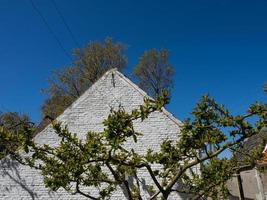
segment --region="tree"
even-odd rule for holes
[[[43,117],[48,116],[55,118],[60,114],[75,100],[101,76],[108,70],[112,68],[118,68],[116,69],[121,70],[126,66],[127,62],[126,56],[124,54],[125,47],[123,44],[116,42],[109,38],[107,38],[103,43],[97,42],[91,42],[84,48],[74,50],[74,60],[71,67],[68,67],[54,72],[50,80],[49,88],[45,90],[45,93],[48,94],[48,98],[42,107],[42,113]]]
[[[267,104],[256,103],[250,106],[246,114],[235,116],[209,96],[203,96],[202,100],[198,103],[192,113],[193,117],[185,121],[177,141],[167,139],[163,141],[158,152],[149,149],[145,155],[140,155],[132,149],[126,149],[124,145],[126,141],[138,142],[143,133],[136,132],[133,126],[133,121],[146,119],[153,111],[161,111],[162,107],[169,101],[168,95],[164,92],[156,100],[146,99],[144,104],[130,113],[121,108],[117,111],[113,110],[103,123],[105,127],[102,132],[88,132],[85,140],[80,139],[59,122],[54,122],[53,127],[56,133],[61,139],[59,146],[39,145],[30,140],[24,140],[24,149],[31,154],[25,159],[16,154],[16,158],[22,163],[41,170],[46,186],[56,192],[60,187],[73,194],[80,194],[91,199],[107,199],[120,185],[125,188],[129,199],[142,199],[138,174],[138,169],[147,170],[154,184],[146,186],[151,195],[150,200],[161,196],[162,199],[167,199],[171,193],[176,192],[191,193],[194,200],[204,196],[222,200],[228,193],[225,183],[231,177],[233,173],[244,165],[244,160],[241,164],[236,157],[220,158],[220,154],[227,150],[238,151],[243,144],[245,139],[257,134],[262,128],[267,126]],[[262,149],[258,148],[248,157],[246,164],[253,166],[255,162],[261,155]],[[92,196],[89,190],[82,190],[92,186],[99,189],[99,196]],[[193,168],[200,165],[202,173],[197,173]],[[251,123],[249,119],[257,117],[257,121]],[[151,166],[155,164],[163,166],[155,169]],[[134,181],[130,185],[128,177],[133,177]],[[1,134],[7,133],[0,128]]]
[[[155,98],[158,94],[159,96],[163,90],[170,90],[173,84],[172,76],[174,75],[174,69],[170,63],[169,62],[169,54],[167,50],[166,49],[160,50],[152,49],[147,51],[141,56],[141,57],[138,64],[136,66],[134,70],[134,74],[135,74],[139,82],[139,86],[143,89],[151,96]]]
[[[26,138],[31,139],[26,137],[32,137],[29,135],[25,135],[26,133],[25,129],[28,128],[33,128],[34,124],[30,122],[30,117],[24,114],[20,114],[16,112],[8,112],[4,113],[0,113],[0,126],[3,132],[5,129],[6,133],[5,131],[6,134],[0,134],[0,160],[11,152],[15,152],[22,145],[21,141]]]

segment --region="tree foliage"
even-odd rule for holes
[[[102,132],[88,132],[85,140],[79,139],[76,134],[72,134],[67,127],[59,122],[53,122],[53,128],[61,140],[58,146],[40,145],[31,140],[24,142],[26,152],[30,152],[29,158],[24,159],[16,155],[19,161],[42,171],[46,186],[55,191],[62,187],[70,193],[83,195],[91,199],[109,199],[113,192],[121,186],[125,189],[129,199],[143,199],[138,171],[142,169],[148,172],[153,183],[147,187],[151,199],[161,198],[166,200],[172,192],[191,193],[194,200],[204,196],[223,200],[228,194],[225,184],[235,171],[241,168],[244,164],[254,166],[261,155],[260,147],[246,162],[241,162],[233,156],[228,158],[221,158],[220,154],[228,149],[236,153],[243,144],[245,139],[257,134],[261,129],[267,125],[267,105],[258,103],[251,105],[245,115],[233,115],[221,105],[208,96],[204,96],[196,106],[192,114],[192,118],[185,121],[176,141],[166,139],[161,143],[159,152],[149,148],[144,155],[138,154],[134,149],[130,149],[124,144],[128,141],[137,142],[142,139],[142,133],[136,132],[132,123],[137,119],[142,121],[155,111],[161,111],[162,107],[170,100],[165,92],[157,100],[145,99],[144,105],[128,114],[123,108],[112,111],[108,117],[103,123],[105,128]],[[97,197],[92,195],[87,187],[93,187],[99,190]],[[258,117],[256,121],[250,122],[250,118]],[[197,172],[196,167],[201,167],[201,173]],[[2,127],[1,134],[6,134]],[[130,181],[129,177],[133,177],[134,181]],[[154,165],[161,166],[155,169]]]
[[[101,76],[108,70],[112,68],[116,68],[121,71],[126,65],[127,61],[126,57],[124,53],[125,47],[123,44],[116,42],[109,38],[108,38],[102,43],[97,41],[89,43],[86,47],[79,49],[74,50],[74,60],[72,66],[68,67],[55,71],[50,79],[50,83],[49,88],[45,90],[45,93],[48,94],[48,98],[42,107],[42,113],[43,117],[47,115],[53,118],[55,118],[60,114],[75,100]]]
[[[159,96],[163,90],[170,90],[173,84],[172,76],[174,75],[174,69],[170,63],[169,62],[169,54],[167,50],[166,49],[160,50],[152,49],[147,51],[141,56],[141,57],[138,64],[137,65],[134,70],[134,74],[135,74],[139,82],[140,87],[146,91],[149,95],[155,98],[158,94]]]
[[[1,131],[0,132],[3,134],[0,134],[0,160],[11,152],[15,152],[18,148],[22,146],[22,140],[29,139],[32,137],[29,135],[32,131],[28,132],[28,134],[25,130],[30,128],[34,128],[34,124],[30,122],[30,118],[26,115],[24,114],[20,114],[16,112],[6,112],[0,114],[0,127]]]
[[[83,48],[74,50],[74,60],[71,66],[63,68],[54,72],[49,81],[49,87],[43,91],[49,96],[42,106],[42,117],[48,116],[55,118],[60,114],[102,75],[108,70],[112,68],[116,68],[120,70],[124,69],[127,63],[127,59],[125,55],[125,47],[122,43],[116,42],[109,38],[107,38],[103,43],[99,42],[92,42]],[[169,62],[169,55],[167,49],[159,50],[153,49],[145,52],[141,57],[138,64],[134,69],[134,73],[139,83],[140,87],[153,97],[160,95],[163,90],[170,90],[172,86],[173,82],[174,69]]]

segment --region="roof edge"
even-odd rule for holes
[[[81,96],[76,99],[75,100],[75,101],[70,104],[61,114],[54,119],[53,120],[53,121],[58,120],[60,121],[59,118],[70,109],[74,107],[79,99],[83,98],[88,91],[90,90],[94,90],[94,88],[97,82],[101,80],[106,78],[111,72],[116,71],[118,72],[117,68],[113,68],[107,71],[96,81],[86,90],[81,94]],[[51,123],[46,124],[46,126],[45,126],[38,132],[36,132],[34,138],[38,136],[39,134],[40,133],[46,130],[52,122],[51,120]],[[42,123],[44,119],[43,118],[41,122],[40,122],[38,126]]]
[[[81,100],[85,96],[88,91],[94,90],[97,83],[98,82],[105,78],[111,73],[115,73],[119,76],[132,87],[137,91],[144,97],[154,99],[148,95],[148,94],[132,81],[123,74],[116,68],[112,68],[107,71],[94,83],[79,97],[69,106],[55,119],[53,120],[57,120],[65,113],[70,109],[74,107],[79,99]],[[173,114],[168,111],[164,108],[163,107],[162,111],[166,116],[180,127],[184,124],[180,121],[180,120],[173,116]],[[47,129],[48,127],[51,123],[50,123],[46,125],[40,132],[36,133],[35,137],[41,132]],[[43,121],[39,122],[42,123],[42,122]]]
[[[130,85],[144,97],[145,97],[149,98],[154,99],[148,95],[148,94],[132,81],[123,74],[120,72],[115,68],[111,70],[108,71],[111,72],[115,72],[117,74],[125,81]],[[181,127],[184,124],[181,121],[174,116],[173,115],[173,114],[169,112],[166,108],[163,108],[162,111],[165,115],[179,126]]]

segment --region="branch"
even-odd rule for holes
[[[73,194],[78,193],[90,199],[94,200],[98,200],[101,198],[96,198],[90,195],[85,193],[80,190],[79,185],[80,181],[79,183],[79,177],[76,182],[76,192]]]
[[[241,141],[243,140],[243,136],[241,140],[241,138],[238,140],[234,142],[227,143],[227,144],[221,147],[222,148],[218,150],[212,154],[208,155],[207,156],[200,159],[192,162],[187,165],[184,166],[181,171],[176,174],[171,182],[167,185],[166,190],[171,190],[171,189],[181,176],[186,170],[196,165],[205,161],[214,157],[218,155],[222,152],[228,148],[233,146],[237,144]]]
[[[135,171],[134,176],[136,180],[136,182],[138,189],[138,200],[142,200],[142,198],[140,194],[140,188],[139,179],[136,172]]]
[[[129,200],[133,200],[129,186],[127,181],[125,180],[122,181],[118,174],[117,174],[108,162],[106,162],[106,165],[109,169],[113,175],[116,181],[121,182],[123,182],[124,185],[128,194]]]
[[[167,186],[164,191],[166,193],[170,193],[174,185],[178,180],[185,172],[188,169],[196,165],[214,157],[218,155],[228,148],[229,148],[239,143],[251,135],[247,136],[244,136],[240,138],[234,142],[229,142],[227,143],[218,150],[212,154],[209,155],[198,160],[196,160],[186,165],[174,176],[172,180]],[[150,198],[151,200],[158,196],[161,192],[162,191],[158,191]]]
[[[150,166],[147,164],[146,167],[152,179],[158,188],[161,193],[165,192],[164,191],[164,190],[161,186],[154,174]]]
[[[162,191],[159,191],[157,192],[150,197],[150,200],[152,200],[156,198],[161,192]]]
[[[212,188],[218,186],[219,183],[215,183],[217,184],[213,184],[206,189],[206,190],[205,192],[205,190],[196,195],[189,199],[192,200],[197,200],[205,194],[205,193],[208,189],[208,191]]]

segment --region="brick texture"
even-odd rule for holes
[[[59,116],[57,120],[67,124],[69,128],[73,133],[77,133],[80,138],[84,138],[88,131],[99,131],[103,130],[102,122],[108,115],[111,108],[116,108],[121,105],[126,111],[130,111],[142,104],[146,94],[117,70],[114,69],[109,71],[104,75],[63,113]],[[78,195],[71,195],[62,190],[56,192],[52,192],[44,186],[42,177],[40,172],[7,159],[1,160],[0,167],[0,199],[8,199],[12,200],[21,199],[72,199],[86,199]],[[181,122],[175,118],[165,110],[162,112],[157,112],[153,113],[143,122],[136,121],[134,125],[137,131],[142,132],[144,135],[140,137],[138,142],[129,141],[126,145],[127,148],[132,148],[141,154],[146,152],[147,148],[151,148],[155,150],[159,150],[159,145],[164,139],[169,138],[174,140],[178,138],[180,129]],[[41,144],[57,145],[59,140],[49,125],[33,139],[37,142]],[[144,200],[149,196],[146,190],[146,184],[152,183],[146,171],[141,170],[137,173],[142,181],[143,193]],[[122,189],[118,188],[111,199],[127,199]],[[173,199],[178,200],[187,198],[187,196],[182,194],[174,194],[168,199]],[[97,191],[93,188],[89,188],[91,194],[97,196]]]

